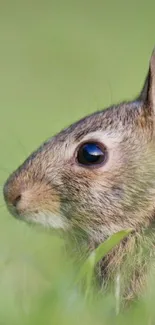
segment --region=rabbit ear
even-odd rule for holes
[[[154,50],[153,50],[149,65],[149,70],[146,78],[145,81],[143,88],[139,97],[139,100],[143,101],[146,105],[150,105],[149,106],[155,113],[155,47]]]

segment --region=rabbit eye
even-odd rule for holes
[[[86,143],[82,144],[78,151],[77,156],[77,160],[79,164],[92,167],[96,165],[99,165],[105,163],[107,157],[107,153],[106,149],[103,144],[90,142],[91,143]]]

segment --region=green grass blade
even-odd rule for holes
[[[128,234],[133,230],[129,229],[128,230],[124,230],[116,233],[114,234],[110,237],[104,242],[99,245],[89,256],[83,265],[79,273],[78,277],[78,281],[82,279],[82,278],[86,276],[89,283],[90,283],[92,278],[93,272],[95,265],[111,251],[116,245],[120,243],[121,239],[122,240],[129,235]]]

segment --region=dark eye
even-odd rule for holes
[[[107,157],[107,153],[106,148],[102,144],[90,142],[91,143],[86,143],[82,144],[78,151],[77,158],[78,162],[83,165],[89,166],[93,166],[101,164],[105,162]]]

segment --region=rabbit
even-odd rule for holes
[[[99,277],[105,284],[114,279],[118,271],[123,270],[125,277],[127,273],[130,281],[124,292],[125,299],[129,300],[140,295],[143,290],[146,277],[146,270],[150,265],[154,251],[155,189],[155,49],[150,59],[148,72],[142,90],[133,101],[125,101],[121,103],[96,112],[86,117],[66,128],[56,135],[46,141],[35,151],[30,155],[20,167],[9,176],[4,185],[4,198],[8,209],[13,216],[29,223],[36,223],[51,228],[71,233],[77,229],[86,235],[88,242],[88,247],[96,247],[116,232],[131,228],[132,232],[127,238],[118,245],[100,262],[98,272]],[[144,245],[148,251],[148,256],[139,261],[134,254]],[[132,272],[124,270],[125,259]],[[129,255],[132,259],[132,263],[128,260]]]

